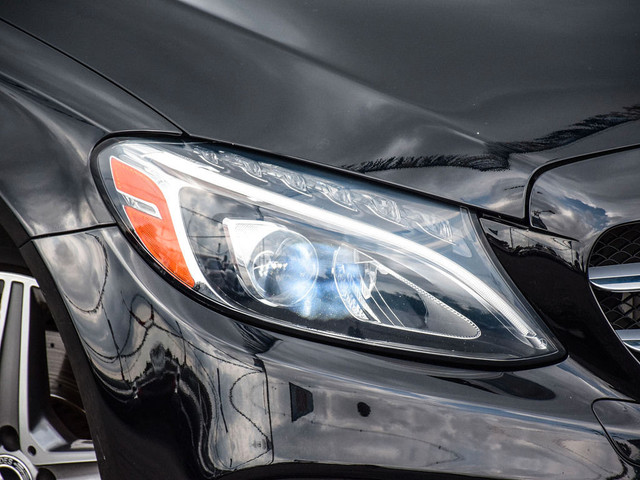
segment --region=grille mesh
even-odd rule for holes
[[[605,266],[640,262],[640,223],[634,223],[615,228],[609,231],[602,236],[595,245],[591,255],[590,266]]]
[[[634,263],[640,263],[640,223],[633,223],[614,228],[603,235],[597,242],[593,248],[589,264],[590,267],[604,266]],[[612,292],[599,289],[594,287],[593,291],[606,317],[615,329],[640,329],[640,292]]]
[[[635,329],[640,328],[640,292],[610,292],[594,288],[595,295],[605,315],[608,320],[616,330],[623,329]]]

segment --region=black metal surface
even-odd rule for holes
[[[365,478],[402,477],[401,469],[424,474],[484,475],[493,478],[529,478],[532,471],[548,479],[561,476],[580,480],[611,477],[634,478],[636,471],[620,461],[604,436],[590,408],[596,398],[628,398],[616,387],[626,388],[623,381],[605,382],[571,358],[554,366],[514,372],[467,370],[389,358],[311,342],[251,327],[221,316],[181,294],[144,262],[116,228],[38,239],[34,243],[49,269],[64,263],[68,268],[56,272],[55,285],[65,303],[56,306],[68,310],[88,358],[101,404],[99,423],[105,424],[103,452],[109,460],[102,475],[109,480],[133,468],[120,451],[122,443],[114,439],[115,430],[136,437],[136,458],[147,459],[147,453],[170,445],[174,452],[134,470],[137,478],[159,478],[163,468],[173,468],[177,478],[205,478],[231,472],[242,478],[267,478],[278,465],[298,464],[288,474],[310,472],[310,463],[365,464],[388,469],[361,474]],[[334,470],[332,477],[350,477],[348,467],[342,475]]]
[[[608,230],[619,225],[638,221],[638,202],[640,195],[637,186],[637,168],[640,157],[640,149],[636,148],[608,155],[598,156],[577,162],[564,165],[542,173],[531,187],[531,195],[529,201],[529,220],[532,226],[563,237],[575,239],[583,244],[584,252],[580,260],[583,269],[586,269],[589,253],[600,236]],[[635,233],[630,231],[631,241]],[[628,246],[633,248],[633,241]]]
[[[638,2],[589,0],[580,4],[494,1],[461,5],[443,0],[387,2],[366,0],[350,1],[182,1],[132,2],[125,0],[86,3],[82,1],[2,2],[0,17],[21,27],[95,69],[155,107],[190,134],[334,166],[343,166],[431,194],[523,218],[527,180],[535,169],[549,161],[639,143],[640,65],[637,61],[640,39],[637,35]]]
[[[640,405],[636,403],[607,400],[599,400],[593,404],[594,412],[604,428],[607,435],[614,446],[623,458],[636,464],[640,464]]]
[[[0,116],[3,120],[0,130],[0,144],[4,146],[0,158],[0,217],[4,228],[9,230],[16,243],[21,244],[30,237],[112,223],[113,219],[105,207],[96,189],[88,167],[89,154],[99,139],[110,132],[135,129],[156,130],[179,133],[169,122],[107,81],[68,58],[7,24],[0,21]]]

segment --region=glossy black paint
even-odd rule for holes
[[[552,162],[640,143],[639,3],[631,2],[540,3],[495,1],[461,5],[450,1],[361,2],[196,2],[2,2],[0,16],[56,48],[0,21],[0,140],[0,192],[1,216],[42,285],[76,360],[105,479],[207,478],[231,471],[229,478],[271,478],[314,475],[343,478],[423,478],[425,473],[513,478],[638,478],[640,471],[619,459],[592,411],[592,402],[603,398],[640,401],[639,365],[600,316],[583,268],[591,241],[610,223],[575,221],[577,200],[622,213],[615,218],[635,220],[633,202],[634,152],[565,166],[538,175],[530,206],[535,229],[485,218],[484,227],[508,273],[568,349],[569,357],[556,365],[521,371],[468,370],[386,357],[293,338],[240,323],[212,311],[174,289],[138,256],[115,227],[91,230],[114,223],[96,190],[87,165],[90,151],[103,136],[131,130],[201,136],[323,164],[348,168],[389,182],[526,221],[527,184]],[[603,159],[617,171],[614,193],[608,196]]]
[[[15,241],[20,244],[31,237],[113,223],[113,219],[100,198],[88,167],[89,154],[97,141],[109,133],[136,129],[165,131],[169,133],[180,133],[173,125],[149,108],[96,74],[79,65],[74,61],[5,23],[0,22],[0,116],[3,120],[0,129],[0,143],[3,147],[0,157],[0,196],[4,204],[3,223],[7,228],[7,222]]]
[[[599,400],[593,404],[594,413],[603,426],[608,437],[621,456],[631,462],[636,464],[640,463],[640,404],[628,402],[609,400]]]
[[[484,475],[494,478],[530,478],[533,471],[542,478],[635,478],[639,471],[621,461],[607,439],[590,407],[597,398],[630,399],[613,385],[607,385],[570,358],[557,365],[522,371],[465,370],[373,355],[297,339],[242,324],[213,312],[177,291],[144,262],[115,226],[109,228],[39,239],[23,249],[29,261],[36,254],[55,275],[54,284],[42,286],[49,299],[58,291],[83,344],[101,401],[100,422],[108,433],[111,423],[137,435],[136,458],[168,445],[176,451],[146,472],[136,468],[136,478],[157,478],[164,465],[173,462],[172,471],[181,478],[206,478],[233,471],[256,479],[270,470],[250,468],[282,465],[298,462],[298,472],[310,472],[309,463],[375,465],[385,468],[452,474]],[[123,443],[112,444],[113,433],[102,448],[108,465],[106,479],[131,467],[117,451]],[[402,473],[372,470],[364,478],[399,477]],[[346,470],[334,476],[350,477]],[[62,272],[56,266],[68,265]]]
[[[372,1],[280,0],[267,2],[237,1],[165,0],[154,2],[106,1],[89,4],[79,1],[2,2],[0,16],[60,49],[129,90],[165,114],[189,134],[335,166],[345,166],[391,182],[514,217],[524,218],[527,181],[534,170],[549,161],[639,143],[640,66],[639,3],[626,1],[550,2],[496,0],[474,3],[439,0]]]
[[[501,264],[519,289],[561,341],[571,357],[595,375],[634,398],[640,398],[640,386],[636,380],[640,374],[640,365],[620,341],[610,325],[603,316],[591,289],[585,269],[584,258],[588,255],[590,247],[588,243],[556,236],[515,225],[510,225],[486,218],[481,223]]]
[[[540,175],[532,186],[529,210],[531,226],[559,235],[576,239],[585,245],[584,253],[580,259],[581,268],[586,268],[587,259],[586,255],[599,236],[612,226],[638,220],[639,216],[640,194],[636,180],[640,163],[640,148],[589,159],[559,167]]]

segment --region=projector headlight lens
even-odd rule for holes
[[[548,358],[559,353],[559,346],[528,305],[503,276],[480,240],[469,210],[398,192],[374,184],[204,142],[138,140],[109,141],[97,154],[97,174],[120,221],[153,261],[190,289],[231,313],[237,312],[256,321],[344,341],[402,351],[481,361],[512,361]]]
[[[289,307],[303,300],[310,292],[314,286],[318,275],[318,260],[314,246],[309,240],[300,234],[270,222],[224,219],[223,223],[229,246],[236,265],[243,288],[255,299],[271,306]]]

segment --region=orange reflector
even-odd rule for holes
[[[189,271],[179,244],[175,229],[173,225],[165,197],[154,181],[145,174],[112,156],[110,161],[115,187],[121,192],[153,205],[157,208],[160,218],[127,205],[123,207],[137,235],[147,249],[156,260],[179,279],[190,287],[194,287],[195,283]]]

